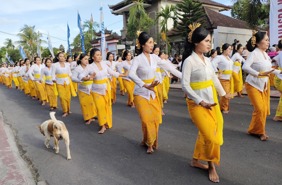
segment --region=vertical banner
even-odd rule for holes
[[[103,8],[101,4],[100,11],[100,20],[101,36],[101,45],[102,59],[105,60],[106,60],[106,43],[105,34],[104,25],[104,21]]]
[[[55,58],[52,45],[51,40],[49,33],[48,34],[48,39],[47,37],[48,41],[48,47],[51,54],[53,58]]]
[[[270,3],[270,9],[269,20],[270,34],[269,32],[270,37],[270,41],[271,45],[276,44],[277,44],[280,39],[282,39],[282,0],[271,0]]]
[[[25,53],[22,47],[20,45],[19,47],[19,51],[21,56],[23,60],[26,58],[27,58]]]
[[[81,19],[79,12],[78,13],[78,27],[80,31],[80,35],[81,45],[82,52],[85,54],[86,53],[85,49],[84,40],[84,36],[82,28]]]
[[[68,23],[67,26],[67,36],[68,48],[68,52],[71,56],[72,54],[70,46],[70,40],[69,42],[70,36],[70,29]]]
[[[40,44],[40,40],[39,35],[40,35],[38,31],[37,45],[37,54],[41,59],[41,53]]]

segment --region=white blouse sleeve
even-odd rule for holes
[[[139,87],[143,87],[145,83],[137,76],[136,72],[138,68],[139,64],[139,60],[135,58],[134,58],[132,62],[131,69],[130,67],[129,74],[129,78],[135,82]]]
[[[182,89],[189,97],[190,98],[197,104],[204,100],[203,99],[195,93],[195,91],[191,88],[190,83],[191,74],[192,70],[192,65],[190,61],[186,60],[185,59],[182,69],[183,73],[182,74]]]
[[[75,68],[72,73],[72,74],[71,78],[73,82],[80,83],[81,81],[78,77],[79,73],[77,69],[78,68]]]
[[[159,67],[164,69],[165,70],[170,72],[177,77],[181,79],[182,77],[182,73],[176,69],[173,65],[160,59],[159,57],[157,60],[157,64]]]
[[[253,52],[251,53],[250,53],[242,68],[244,71],[252,75],[253,76],[258,77],[259,73],[259,72],[251,68],[251,66],[254,62],[255,58],[254,60],[255,56],[254,58],[254,52]]]
[[[119,72],[115,72],[112,68],[111,70],[111,66],[110,68],[106,63],[107,71],[108,73],[113,76],[117,78],[118,76],[119,78],[120,73]]]
[[[78,80],[83,81],[82,79],[87,76],[91,74],[92,73],[91,68],[91,67],[89,64],[83,71],[83,72],[78,75]]]
[[[29,78],[33,81],[34,80],[33,73],[34,65],[32,65],[28,71],[27,73],[28,73]]]

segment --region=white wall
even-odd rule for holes
[[[242,45],[245,46],[248,40],[251,38],[252,34],[252,30],[250,29],[242,29],[236,28],[224,27],[218,26],[217,29],[214,30],[213,37],[213,48],[220,47],[225,43],[233,44],[234,40],[235,39],[239,40]]]

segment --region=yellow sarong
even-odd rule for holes
[[[163,89],[164,87],[163,94],[163,98],[164,100],[168,100],[168,95],[170,87],[170,78],[167,76],[165,76],[163,82]]]
[[[65,74],[56,74],[56,77],[59,78],[68,78],[69,80],[69,82],[71,93],[72,96],[75,97],[77,96],[76,92],[71,79],[69,75],[64,73]]]
[[[116,102],[116,94],[117,82],[116,84],[117,78],[113,77],[112,76],[111,83],[111,98],[112,102]]]
[[[276,115],[274,116],[282,117],[282,80],[276,76],[274,78],[274,85],[276,89],[280,92],[280,97],[278,105],[276,111]],[[278,69],[281,70],[281,68]]]
[[[91,92],[91,94],[94,100],[95,105],[97,110],[97,114],[98,120],[100,126],[106,125],[110,128],[112,128],[112,112],[111,93],[111,87],[108,79],[106,77],[105,79],[99,80],[93,80],[93,83],[96,84],[105,84],[106,82],[107,86],[106,95],[102,95],[95,92]]]
[[[157,97],[157,90],[155,86],[155,88],[156,98],[154,99],[150,98],[150,100],[138,95],[134,96],[134,101],[136,108],[137,111],[141,120],[142,125],[143,139],[142,143],[146,144],[148,146],[152,146],[156,148],[158,147],[158,134],[159,126],[162,122],[161,107],[159,100]],[[147,84],[151,84],[154,80],[155,79],[149,79],[147,80],[143,80],[143,82]]]
[[[239,73],[234,72],[233,71],[232,76],[234,80],[234,92],[241,92],[243,89],[243,78],[242,74],[241,63],[239,62],[234,62],[234,65],[240,67]]]
[[[126,90],[128,94],[128,99],[127,104],[128,106],[132,106],[133,105],[134,97],[133,92],[134,94],[134,89],[135,83],[132,81],[128,81],[130,80],[123,79],[123,83]]]
[[[48,101],[50,105],[50,108],[57,108],[57,96],[55,92],[55,84],[51,85],[47,84],[45,84],[46,93],[47,95]]]
[[[29,79],[28,82],[30,90],[30,95],[33,97],[37,97],[36,88],[35,90],[35,85],[31,79]]]
[[[221,71],[221,73],[226,75],[230,75],[230,80],[220,79],[221,84],[227,94],[230,93],[232,96],[233,98],[234,90],[234,80],[232,76],[233,71],[231,70],[223,70],[225,71]],[[230,99],[228,99],[223,96],[222,98],[221,96],[219,101],[220,103],[220,109],[223,111],[229,111]]]
[[[93,98],[91,94],[87,94],[83,92],[78,90],[78,95],[82,112],[84,120],[87,121],[97,116],[97,113],[95,104]],[[85,84],[89,81],[86,81],[87,82],[82,82]],[[91,81],[89,82],[93,83],[93,81]]]
[[[248,96],[254,108],[252,115],[252,118],[248,129],[248,133],[251,134],[256,134],[261,135],[265,134],[265,127],[267,115],[271,114],[270,113],[270,82],[268,82],[267,88],[266,90],[262,92],[260,91],[256,88],[247,83],[245,85]]]
[[[212,87],[213,92],[213,96],[214,102],[218,104],[210,110],[198,105],[194,101],[187,99],[188,110],[190,115],[193,122],[197,127],[199,131],[194,151],[193,158],[206,161],[211,161],[216,164],[220,164],[220,147],[223,143],[223,119],[218,102],[217,95],[212,79],[208,81],[198,82],[193,82],[189,84],[193,90],[198,90],[210,87]]]

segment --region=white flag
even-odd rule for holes
[[[271,0],[270,3],[270,12],[269,17],[270,35],[270,41],[271,45],[276,44],[277,44],[280,39],[282,39],[282,0]]]

